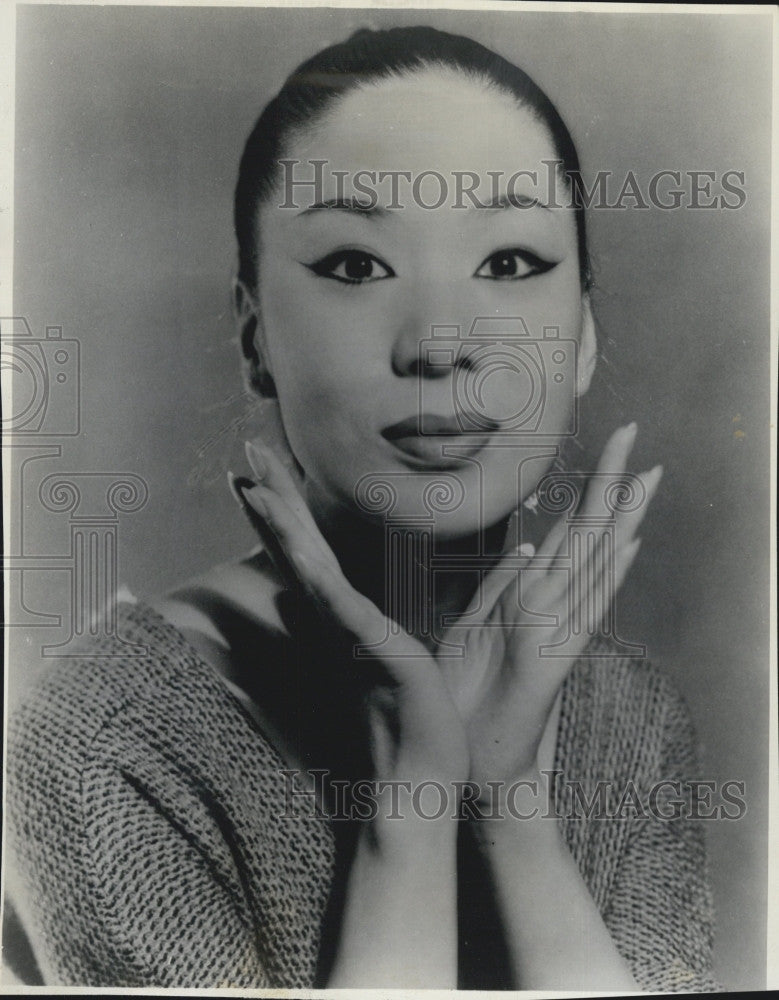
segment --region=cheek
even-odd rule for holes
[[[542,277],[535,284],[524,286],[520,311],[524,317],[534,337],[541,338],[545,327],[559,328],[561,335],[569,338],[578,337],[582,311],[582,295],[575,254],[569,254],[566,259],[547,275]]]
[[[330,395],[333,373],[340,368],[339,342],[329,327],[327,316],[313,308],[311,302],[294,288],[273,280],[273,275],[268,275],[268,285],[274,291],[261,297],[267,361],[274,378],[282,407],[287,409],[296,405],[309,406],[321,397],[324,403]]]
[[[322,301],[325,296],[305,294],[292,281],[276,280],[270,271],[267,276],[268,287],[274,289],[262,297],[266,349],[278,396],[280,412],[286,435],[297,459],[308,474],[327,482],[333,477],[327,472],[333,464],[344,465],[362,450],[358,434],[369,422],[376,396],[369,378],[373,365],[369,356],[370,348],[358,327],[346,323],[343,306],[338,311]]]
[[[511,295],[498,302],[502,288],[493,297],[493,303],[505,319],[506,337],[501,336],[503,324],[490,318],[490,328],[495,331],[494,342],[474,348],[472,368],[459,374],[463,390],[457,394],[460,407],[480,409],[497,420],[507,435],[520,433],[532,436],[565,434],[567,430],[567,417],[576,400],[576,375],[582,320],[582,305],[579,284],[562,270],[552,279],[522,286],[520,295]]]
[[[371,309],[364,296],[362,303],[337,283],[303,273],[297,264],[291,263],[286,267],[268,267],[260,292],[269,360],[275,377],[298,383],[304,389],[311,380],[315,384],[351,379],[353,373],[363,372],[367,377],[377,364],[382,334],[377,322],[382,313]]]

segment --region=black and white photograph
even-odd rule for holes
[[[527,991],[547,995],[728,992],[777,988],[775,512],[776,431],[775,136],[777,13],[772,5],[549,4],[512,2],[340,3],[4,3],[0,191],[5,699],[0,993],[196,990],[213,995],[323,995],[333,990]]]

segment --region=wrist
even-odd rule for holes
[[[551,816],[541,812],[530,818],[518,819],[510,816],[494,819],[472,819],[468,825],[478,849],[492,864],[500,865],[504,859],[510,864],[519,856],[528,859],[532,857],[534,865],[543,865],[545,861],[558,858],[561,851],[567,851],[559,822],[556,816]]]
[[[418,815],[410,814],[398,819],[380,815],[364,826],[360,835],[360,841],[365,851],[383,861],[401,865],[405,868],[425,869],[453,864],[456,853],[458,826],[457,820],[448,815],[435,819],[427,819]]]
[[[536,770],[507,782],[488,782],[490,796],[482,795],[468,815],[468,826],[478,846],[485,851],[556,851],[563,844],[561,827],[555,805],[554,772]]]
[[[393,821],[379,817],[362,823],[348,881],[338,951],[327,987],[455,988],[457,979],[456,823],[450,820],[430,822],[413,817]]]
[[[542,816],[553,820],[556,815],[556,779],[560,772],[545,770],[535,767],[519,772],[514,772],[511,777],[499,780],[485,780],[474,785],[477,795],[463,798],[465,813],[486,820],[495,821],[504,819],[509,820],[529,821]]]

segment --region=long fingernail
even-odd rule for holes
[[[266,478],[268,471],[267,461],[256,445],[251,441],[247,440],[245,443],[245,451],[247,459],[254,473],[261,482]]]
[[[259,491],[253,483],[242,487],[241,492],[246,502],[256,511],[264,517],[268,518],[268,509],[266,504]]]
[[[649,505],[655,494],[663,473],[663,469],[662,465],[657,465],[647,472],[641,474],[640,479],[642,481],[645,494],[642,502],[644,506]]]
[[[625,433],[626,439],[631,442],[635,439],[637,431],[637,423],[633,421],[625,427]]]
[[[245,509],[245,501],[242,492],[243,488],[250,488],[254,485],[251,480],[245,477],[237,477],[228,469],[227,478],[231,493],[241,509]]]
[[[662,464],[658,464],[649,471],[645,476],[646,487],[649,494],[652,495],[657,487],[662,477],[664,471]]]

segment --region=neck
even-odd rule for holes
[[[485,529],[454,538],[433,539],[417,526],[392,526],[362,519],[346,509],[325,503],[308,482],[307,496],[316,521],[350,583],[389,616],[430,646],[435,646],[435,635],[441,628],[430,628],[431,623],[440,622],[442,615],[463,613],[479,585],[480,575],[477,571],[447,570],[439,566],[439,560],[479,556],[479,570],[488,570],[499,561],[506,540],[508,517]]]

